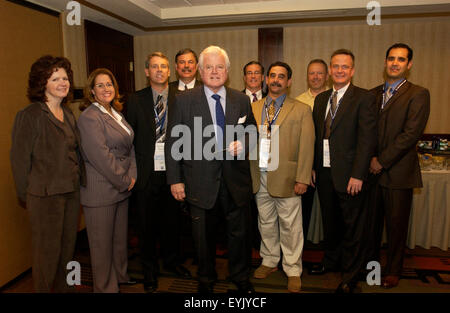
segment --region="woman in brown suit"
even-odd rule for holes
[[[83,156],[86,165],[87,181],[86,187],[81,188],[81,202],[83,206],[89,242],[94,282],[94,292],[107,292],[111,293],[119,291],[119,284],[124,283],[128,284],[132,283],[127,274],[128,258],[127,251],[128,199],[137,177],[134,147],[133,143],[134,133],[132,128],[125,120],[120,112],[122,108],[116,80],[109,70],[100,67],[90,74],[85,90],[85,103],[79,107],[83,111],[78,122],[82,140]]]
[[[33,283],[36,292],[60,292],[67,291],[69,287],[66,282],[66,265],[72,260],[75,246],[80,205],[79,191],[80,187],[80,177],[83,185],[85,178],[84,167],[80,152],[80,139],[74,115],[67,106],[72,94],[73,75],[70,62],[66,58],[47,56],[43,56],[34,63],[29,74],[28,97],[32,103],[18,113],[15,120],[12,133],[11,163],[18,196],[25,203],[29,213],[32,233]]]

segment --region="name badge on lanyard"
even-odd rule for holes
[[[156,142],[155,146],[154,163],[154,170],[157,171],[165,171],[166,169],[165,161],[164,148],[164,142]]]
[[[328,139],[324,139],[323,142],[323,167],[330,167],[330,154],[329,145],[329,141]]]
[[[268,167],[269,158],[270,154],[270,148],[271,142],[269,138],[261,138],[260,144],[259,161],[259,167],[262,169],[267,169]]]

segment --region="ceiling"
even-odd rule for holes
[[[287,23],[360,17],[365,17],[372,9],[366,7],[368,3],[375,1],[363,0],[251,0],[77,0],[81,7],[81,17],[132,35],[142,35],[150,32],[171,30],[221,27],[232,26],[258,25],[262,26]],[[408,14],[417,15],[450,15],[450,4],[448,0],[408,0],[408,5],[405,5],[406,0],[377,0],[381,5],[381,16],[393,18],[397,16]],[[69,0],[26,0],[31,2],[59,12],[67,11],[66,6]]]

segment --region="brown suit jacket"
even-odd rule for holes
[[[25,202],[27,193],[37,196],[47,196],[77,191],[79,187],[78,181],[74,183],[72,169],[62,166],[60,161],[68,158],[68,150],[65,143],[63,130],[44,102],[36,102],[29,105],[17,114],[15,120],[12,132],[12,144],[10,154],[10,159],[18,197]],[[77,152],[79,161],[80,175],[80,184],[85,186],[85,170],[80,151],[80,137],[74,116],[70,109],[63,106],[65,120],[73,130],[78,146]]]
[[[278,125],[279,151],[279,164],[276,170],[267,172],[267,188],[270,195],[274,197],[295,197],[294,186],[296,182],[304,183],[309,185],[311,180],[311,173],[313,164],[315,135],[311,110],[309,106],[292,98],[286,97],[285,101],[282,107],[279,115],[274,125]],[[251,160],[251,170],[253,185],[253,192],[257,193],[260,187],[260,179],[259,160]],[[253,103],[252,108],[258,128],[260,127],[265,98]],[[276,128],[272,133],[272,145],[271,150],[275,148],[274,138],[276,138]]]
[[[131,126],[122,117],[122,122],[127,128],[131,130],[131,136],[109,115],[101,111],[95,105],[91,104],[79,117],[78,123],[82,140],[83,155],[86,165],[87,183],[86,187],[81,187],[81,204],[89,207],[106,206],[120,201],[130,196],[131,192],[127,190],[131,182],[131,178],[137,178],[137,174],[134,148],[133,143],[134,133]]]
[[[371,90],[376,97],[376,101],[378,108],[378,133],[377,154],[379,162],[384,168],[379,179],[379,184],[385,187],[395,189],[422,187],[422,179],[416,149],[416,145],[422,134],[426,126],[430,110],[430,95],[428,90],[422,87],[406,82],[400,88],[389,100],[382,111],[381,106],[383,99],[383,84]]]

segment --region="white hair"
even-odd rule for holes
[[[201,53],[199,57],[199,63],[198,61],[199,68],[203,69],[203,63],[204,55],[209,54],[221,55],[224,57],[227,69],[228,71],[230,68],[230,63],[229,58],[227,52],[223,49],[217,46],[208,46],[208,47],[204,49]]]

